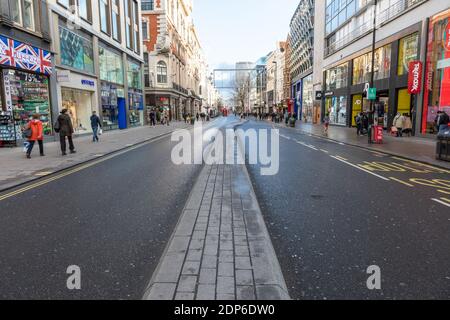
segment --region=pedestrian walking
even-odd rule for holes
[[[330,122],[330,118],[329,113],[326,113],[326,114],[323,121],[324,125],[324,131],[323,131],[325,135],[328,135],[329,126]]]
[[[150,126],[152,127],[156,127],[156,114],[155,110],[151,110],[150,113]]]
[[[359,136],[363,134],[363,122],[362,113],[360,113],[355,117],[355,121],[357,130],[357,136]]]
[[[164,120],[166,125],[169,126],[170,126],[170,120],[168,111],[165,111],[164,116]]]
[[[28,145],[26,153],[26,157],[31,160],[31,153],[33,149],[35,142],[37,141],[39,146],[40,156],[44,156],[43,135],[43,125],[40,119],[40,114],[33,114],[32,119],[28,123],[25,128],[24,133],[28,133],[26,137],[28,141]]]
[[[450,118],[448,114],[444,111],[438,111],[438,115],[436,119],[436,124],[438,132],[439,133],[441,133],[448,130],[448,127],[450,122]]]
[[[404,115],[405,120],[404,124],[403,133],[404,134],[411,137],[412,133],[413,126],[411,118],[406,112]]]
[[[99,142],[99,134],[101,135],[102,126],[101,123],[100,119],[96,113],[96,111],[93,111],[91,116],[90,118],[91,126],[93,133],[93,142]]]
[[[393,125],[397,130],[397,137],[402,137],[403,135],[403,131],[405,120],[404,116],[399,112],[394,119],[393,124]]]
[[[72,136],[74,132],[73,125],[70,117],[67,113],[68,111],[67,109],[63,109],[57,119],[57,121],[55,124],[55,131],[60,133],[60,144],[63,157],[67,155],[66,150],[66,136],[69,143],[69,149],[71,154],[76,153],[75,148],[73,142]]]

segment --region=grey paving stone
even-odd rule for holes
[[[234,275],[234,264],[229,262],[220,262],[218,265],[218,275],[221,276],[226,276],[233,277]]]
[[[148,300],[172,300],[174,296],[176,287],[176,284],[162,283],[154,283],[150,289],[149,293],[146,295],[145,299]]]
[[[254,287],[250,286],[237,286],[236,289],[237,296],[237,300],[242,300],[246,301],[250,300],[254,300],[256,299],[255,295],[255,291]]]
[[[189,250],[187,255],[186,257],[186,261],[201,261],[202,253],[203,255],[203,251],[202,249],[199,249],[195,250]]]
[[[206,236],[206,230],[197,230],[192,233],[192,239],[195,240],[205,240]]]
[[[236,278],[236,283],[237,285],[250,286],[248,285],[253,286],[254,284],[253,275],[252,270],[236,270],[235,276]]]
[[[195,294],[195,293],[178,292],[176,295],[175,300],[180,301],[190,301],[194,300]]]
[[[204,240],[194,239],[192,239],[190,245],[189,244],[189,249],[192,250],[202,249],[204,246]]]
[[[208,227],[207,223],[196,223],[195,228],[196,231],[205,230],[209,229],[208,228]]]
[[[197,276],[186,276],[182,275],[178,283],[177,292],[195,292],[196,287],[197,283]]]
[[[177,282],[182,269],[185,256],[184,254],[173,254],[171,255],[167,255],[164,257],[158,270],[158,272],[155,278],[155,282],[164,283],[175,283]]]
[[[201,268],[215,269],[217,268],[218,260],[217,256],[215,255],[210,255],[212,256],[206,255],[204,255],[202,261]]]
[[[226,294],[218,293],[217,296],[217,300],[224,301],[235,301],[236,299],[234,294]]]
[[[247,238],[246,236],[241,236],[235,235],[234,240],[235,245],[239,245],[244,246],[248,245]]]
[[[235,245],[235,255],[238,257],[242,256],[243,257],[249,257],[250,255],[249,249],[247,245],[241,246]]]
[[[220,243],[220,250],[233,250],[233,241],[231,240],[221,240]]]
[[[252,269],[252,265],[249,257],[242,257],[240,256],[235,258],[235,265],[236,269]]]
[[[191,236],[181,236],[179,237],[177,236],[173,238],[170,244],[168,249],[168,253],[181,253],[186,252],[189,245],[190,237]]]
[[[234,294],[235,290],[235,282],[234,277],[226,277],[218,276],[217,279],[217,290],[216,288],[217,294]]]
[[[236,224],[234,224],[234,230],[233,230],[235,235],[238,236],[246,236],[247,233],[246,232],[245,228],[237,227],[236,228]]]
[[[186,261],[183,267],[182,274],[185,275],[197,275],[199,274],[200,266],[200,261]]]
[[[206,243],[204,249],[204,254],[207,255],[217,255],[218,251],[218,243],[214,243],[210,241],[206,241]]]
[[[198,287],[197,293],[196,300],[215,300],[216,298],[216,286],[214,285],[210,285],[200,284]]]
[[[219,256],[219,262],[224,262],[233,263],[234,261],[234,252],[231,250],[221,250]]]
[[[216,285],[216,283],[217,269],[206,269],[202,268],[200,271],[199,284],[209,284]]]

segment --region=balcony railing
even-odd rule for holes
[[[400,0],[377,14],[376,27],[378,28],[383,24],[395,18],[401,14],[405,11],[418,4],[428,0]],[[339,40],[329,44],[325,48],[325,56],[329,55],[341,49],[356,39],[373,30],[373,21],[369,21],[359,26],[349,33],[343,38]]]

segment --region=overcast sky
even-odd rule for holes
[[[271,51],[275,49],[276,41],[286,39],[291,18],[299,2],[298,0],[211,0],[194,0],[194,21],[204,51],[211,69],[232,64],[238,61],[249,61],[254,62]]]

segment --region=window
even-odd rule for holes
[[[143,21],[142,24],[142,30],[143,36],[143,40],[148,40],[148,23],[145,21]]]
[[[149,59],[149,54],[146,52],[145,51],[143,55],[144,61],[144,66],[147,67],[148,67]]]
[[[140,71],[141,69],[139,64],[128,61],[128,68],[127,73],[128,86],[131,88],[142,90],[142,84],[141,73]]]
[[[130,4],[130,0],[124,0],[124,4],[125,22],[125,27],[126,45],[130,50],[132,47],[132,38],[131,40],[132,34],[131,16],[130,11],[131,11]]]
[[[141,3],[141,10],[144,11],[150,11],[154,10],[154,0],[142,0]]]
[[[121,40],[121,32],[120,25],[121,27],[120,18],[120,7],[119,0],[114,0],[112,6],[112,35],[115,40],[120,42]]]
[[[71,2],[70,4],[71,0],[57,0],[57,2],[67,8],[69,8],[71,4]]]
[[[100,79],[108,82],[123,85],[124,83],[124,73],[122,60],[122,56],[100,46],[99,51]]]
[[[35,31],[34,12],[34,0],[13,0],[10,2],[12,19],[15,24],[19,25],[29,30]]]
[[[140,37],[139,32],[140,22],[138,9],[138,5],[137,1],[133,0],[132,4],[133,6],[132,10],[133,14],[133,48],[135,52],[139,54],[140,52]]]
[[[419,38],[418,33],[416,33],[401,39],[399,45],[398,66],[397,75],[403,75],[408,73],[409,62],[413,61],[413,60],[417,59]]]
[[[92,19],[91,14],[91,0],[78,0],[78,8],[79,16],[85,20],[91,22]]]
[[[110,20],[109,16],[110,10],[109,5],[109,1],[107,0],[99,0],[100,21],[100,23],[101,31],[107,34],[111,33],[110,32],[110,28],[109,21]]]
[[[157,63],[157,82],[160,83],[166,83],[168,82],[167,75],[167,66],[165,62],[161,61]]]
[[[77,34],[62,27],[59,28],[60,40],[61,64],[76,69],[87,72],[94,73],[93,54],[93,50],[92,41],[83,37],[82,37]]]
[[[337,89],[344,88],[347,86],[348,78],[348,63],[346,63],[326,71],[326,86],[327,90],[333,90]]]

